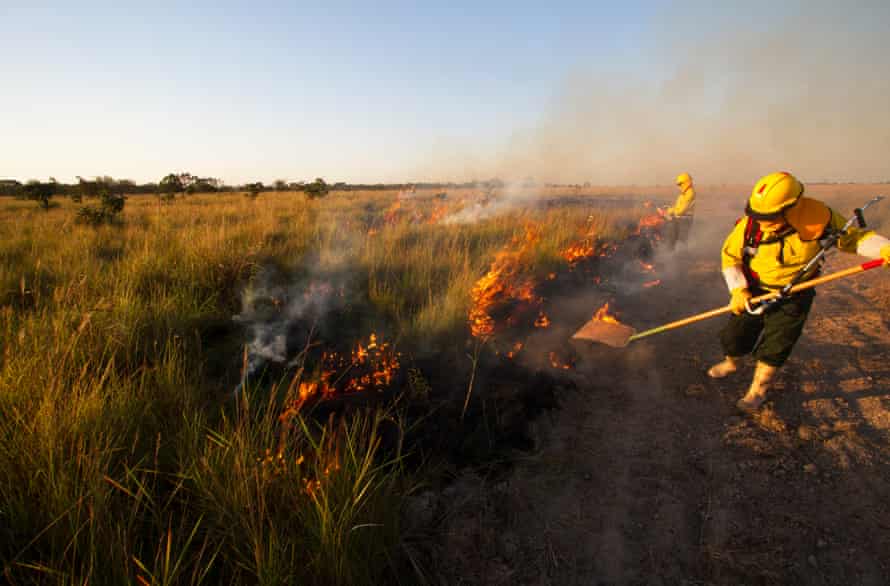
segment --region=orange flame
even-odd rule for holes
[[[641,234],[645,229],[649,234],[650,236],[657,240],[660,239],[660,230],[665,221],[664,213],[656,208],[656,213],[644,215],[639,221],[636,233]],[[643,204],[646,209],[652,209],[653,205],[651,201],[647,201]]]
[[[545,314],[543,310],[540,310],[537,318],[534,323],[534,326],[538,328],[546,328],[550,326],[551,322],[547,315]]]
[[[394,225],[398,218],[399,213],[401,209],[401,200],[397,200],[384,212],[383,221],[385,225]]]
[[[302,407],[308,399],[317,393],[319,386],[317,382],[299,382],[297,397],[290,402],[279,417],[279,421],[286,422],[292,417],[299,413]]]
[[[614,316],[609,313],[609,304],[607,301],[602,307],[597,310],[592,319],[597,321],[601,321],[616,324],[620,324],[619,320]]]
[[[662,226],[665,221],[664,217],[658,214],[654,214],[643,216],[640,220],[638,226],[638,232],[645,228],[658,228]]]
[[[595,255],[595,248],[590,241],[585,240],[571,245],[559,253],[573,268],[578,263]]]
[[[389,343],[379,342],[375,333],[370,333],[367,346],[363,345],[361,341],[357,342],[348,362],[343,358],[333,354],[329,356],[328,364],[329,368],[322,374],[323,380],[329,380],[337,372],[338,368],[345,373],[351,370],[358,370],[362,372],[347,380],[342,386],[342,392],[353,392],[374,389],[378,390],[389,385],[400,365],[399,360],[399,354],[391,349]]]
[[[495,328],[495,320],[490,314],[491,309],[498,303],[510,300],[517,300],[531,302],[535,300],[533,278],[523,273],[522,259],[530,253],[540,240],[540,229],[534,225],[528,225],[524,237],[517,236],[502,250],[498,252],[488,272],[475,283],[471,292],[472,304],[468,317],[472,337],[487,339],[493,335]]]
[[[316,381],[303,381],[299,383],[297,395],[285,408],[279,419],[285,421],[299,412],[307,400],[317,395],[327,398],[336,394],[372,390],[381,390],[390,385],[400,366],[400,354],[392,349],[389,343],[379,341],[376,333],[371,333],[366,346],[361,339],[347,357],[331,350],[323,352],[321,358],[321,371]]]
[[[447,204],[436,204],[431,212],[429,217],[426,222],[428,224],[434,224],[438,223],[441,219],[447,215],[448,209]]]

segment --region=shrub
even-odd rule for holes
[[[96,226],[103,224],[110,220],[103,209],[92,206],[83,206],[78,209],[76,216],[76,220],[78,223]]]
[[[36,181],[31,181],[26,184],[24,188],[24,192],[27,199],[37,201],[39,208],[46,210],[50,209],[50,199],[58,192],[58,184],[53,178],[49,182],[43,183]]]
[[[113,215],[119,214],[124,208],[126,197],[122,195],[118,195],[104,190],[100,195],[102,208]]]
[[[244,185],[245,192],[245,196],[251,198],[256,198],[265,188],[263,182],[256,182],[254,183],[249,183]]]
[[[325,197],[329,191],[329,187],[323,178],[317,178],[311,183],[305,185],[304,190],[307,198],[312,199]]]
[[[117,195],[104,190],[100,194],[101,204],[98,208],[93,206],[84,206],[80,208],[77,213],[76,219],[78,223],[96,226],[107,223],[111,223],[122,211],[125,205],[126,197],[121,195]]]

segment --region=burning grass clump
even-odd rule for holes
[[[200,380],[202,357],[174,339],[146,361],[136,377],[117,366],[113,355],[88,355],[89,320],[76,324],[59,324],[57,343],[40,353],[23,353],[22,345],[36,342],[33,329],[9,348],[0,383],[0,458],[3,529],[0,533],[0,551],[4,574],[12,583],[40,582],[50,576],[73,582],[122,583],[262,582],[332,584],[377,584],[396,556],[398,537],[397,501],[408,487],[396,449],[380,452],[383,425],[390,435],[399,431],[395,415],[378,409],[359,410],[322,422],[298,408],[282,413],[275,389],[260,401],[249,387],[240,395],[232,414],[206,408],[209,397]],[[54,364],[51,374],[40,367],[44,359]],[[20,325],[4,321],[4,335]],[[13,373],[27,371],[36,376],[15,378]]]

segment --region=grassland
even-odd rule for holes
[[[584,206],[531,211],[520,208],[474,224],[429,223],[433,208],[444,205],[448,214],[473,204],[472,193],[449,193],[446,201],[421,193],[384,221],[396,198],[392,192],[347,192],[310,202],[297,193],[264,194],[255,200],[237,194],[181,198],[166,206],[151,197],[130,197],[120,222],[96,228],[76,224],[73,202],[44,212],[28,201],[0,201],[0,569],[8,583],[110,584],[285,583],[347,584],[380,583],[412,567],[400,527],[401,500],[424,480],[425,470],[405,469],[400,449],[382,449],[382,427],[401,429],[403,417],[395,406],[378,405],[324,420],[302,412],[286,427],[280,423],[280,396],[295,390],[304,370],[293,371],[275,387],[251,388],[232,401],[233,370],[237,379],[245,338],[231,320],[241,310],[242,292],[269,266],[296,282],[327,271],[350,275],[350,284],[401,350],[464,343],[469,334],[466,322],[472,286],[488,268],[496,253],[531,221],[542,224],[542,239],[528,263],[542,275],[563,263],[559,250],[593,228],[599,239],[619,238],[642,208],[604,211]]]

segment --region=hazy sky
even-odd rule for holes
[[[682,169],[712,181],[752,181],[760,174],[784,167],[810,179],[889,179],[890,171],[890,1],[818,2],[503,2],[56,2],[0,0],[0,176],[20,179],[106,175],[140,181],[156,180],[172,170],[221,177],[228,182],[313,179],[374,182],[524,176],[563,181],[668,183]]]

